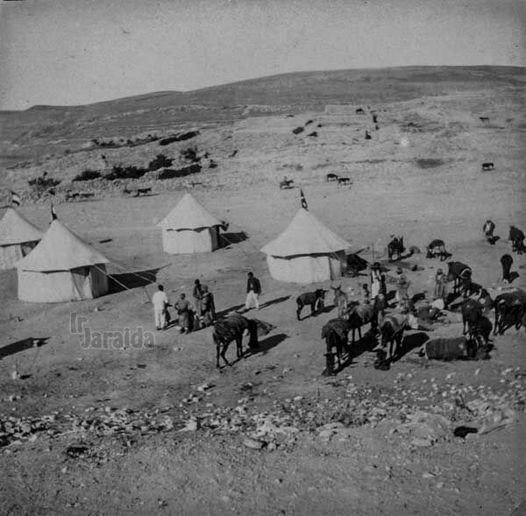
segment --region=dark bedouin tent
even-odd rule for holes
[[[261,249],[267,256],[267,262],[271,276],[278,280],[299,283],[310,283],[336,279],[342,276],[346,269],[346,259],[345,250],[350,247],[349,243],[341,238],[329,229],[308,211],[301,207],[289,225],[277,238],[266,245]]]
[[[28,254],[35,247],[42,237],[42,232],[29,222],[22,215],[12,208],[8,208],[0,221],[0,269],[10,269],[15,267],[15,263]]]
[[[162,229],[163,247],[164,251],[171,254],[177,254],[207,252],[213,251],[219,247],[219,231],[222,223],[207,211],[204,207],[199,204],[191,194],[186,193],[179,202],[173,209],[159,224]]]
[[[105,265],[109,260],[95,249],[80,238],[58,220],[53,220],[48,229],[36,247],[25,257],[16,263],[16,267],[18,271],[18,296],[20,300],[34,302],[60,302],[96,298],[108,292],[108,281]]]

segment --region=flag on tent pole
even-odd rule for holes
[[[52,221],[57,220],[58,218],[57,214],[54,208],[53,204],[51,204],[51,213]]]
[[[300,190],[301,206],[303,209],[308,210],[308,205],[304,194],[301,188]]]
[[[12,191],[11,192],[11,204],[14,206],[20,206],[21,201],[19,196],[16,192]]]

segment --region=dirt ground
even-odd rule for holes
[[[315,112],[289,118],[282,116],[251,118],[235,123],[228,149],[240,149],[236,160],[225,161],[192,192],[217,218],[230,220],[230,238],[244,231],[249,237],[210,254],[171,256],[162,252],[160,230],[156,225],[184,193],[156,190],[150,197],[126,198],[104,192],[94,201],[57,204],[60,219],[113,260],[108,270],[127,284],[130,271],[154,273],[172,300],[182,291],[189,293],[196,277],[213,290],[218,311],[224,314],[243,305],[246,272],[252,269],[263,285],[261,311],[247,314],[275,325],[258,352],[218,372],[210,328],[181,336],[175,328],[155,333],[152,345],[83,347],[80,335],[71,332],[71,317],[85,316],[91,332],[129,329],[153,332],[153,315],[149,298],[156,285],[140,285],[93,300],[68,304],[27,304],[16,300],[16,271],[0,272],[0,412],[3,424],[22,420],[42,424],[42,431],[22,431],[0,448],[2,514],[317,514],[509,514],[524,501],[526,340],[524,327],[494,338],[495,348],[488,361],[430,362],[418,355],[419,346],[427,336],[458,336],[463,331],[459,315],[452,313],[430,332],[407,331],[405,341],[406,354],[387,371],[375,370],[372,351],[361,352],[337,377],[323,378],[325,344],[320,339],[321,326],[335,315],[330,295],[325,312],[298,322],[295,318],[295,297],[315,287],[280,283],[270,278],[261,247],[284,229],[299,207],[299,189],[279,190],[276,182],[285,174],[304,190],[312,213],[370,260],[386,262],[385,247],[391,234],[404,234],[406,244],[424,248],[433,238],[442,238],[454,259],[471,265],[474,279],[494,295],[511,287],[501,283],[500,255],[510,251],[507,235],[510,224],[526,227],[526,187],[521,130],[513,120],[513,109],[488,95],[471,98],[462,94],[380,106],[381,128],[369,143],[363,140],[363,123],[354,116]],[[444,415],[452,431],[423,444],[404,431],[409,416],[419,411]],[[438,260],[428,260],[422,252],[402,261],[411,281],[411,293],[431,293]],[[512,421],[486,433],[454,438],[452,428],[503,407],[513,412]],[[39,227],[46,227],[50,206],[25,204],[21,211]],[[290,129],[311,119],[321,125],[317,139],[295,139]],[[525,255],[514,254],[515,287],[526,288]],[[501,239],[492,247],[482,237],[481,226],[490,217]],[[352,176],[351,189],[324,182],[328,171]],[[342,278],[343,288],[355,298],[366,277]],[[483,103],[496,125],[485,128],[471,112]],[[422,131],[405,133],[400,127],[418,118]],[[494,161],[497,170],[481,173],[481,161]],[[256,435],[262,424],[275,425],[265,434]],[[44,340],[41,346],[27,345],[27,338]],[[11,379],[15,367],[21,378]],[[93,421],[108,423],[97,428]]]

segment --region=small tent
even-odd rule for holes
[[[0,222],[0,269],[7,269],[14,268],[16,262],[28,254],[35,247],[42,237],[42,232],[29,222],[22,215],[12,208],[8,208]]]
[[[342,276],[346,269],[346,257],[345,250],[350,247],[350,244],[331,231],[307,210],[300,208],[288,227],[275,239],[261,249],[267,256],[267,262],[271,276],[277,280],[304,284],[336,279]]]
[[[60,302],[96,298],[108,292],[108,281],[105,265],[109,260],[103,255],[81,239],[58,220],[54,220],[36,247],[25,257],[18,261],[16,265],[18,272],[18,296],[20,300],[32,302]]]
[[[219,231],[222,223],[207,211],[204,207],[199,204],[191,194],[186,193],[179,202],[173,209],[159,224],[162,229],[163,248],[166,253],[175,254],[207,252],[213,251],[219,247]]]

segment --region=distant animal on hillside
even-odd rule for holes
[[[338,287],[331,286],[331,288],[334,292],[334,299],[333,304],[337,307],[338,313],[338,318],[343,318],[347,312],[349,299],[348,298],[347,293],[344,292],[341,285],[337,286]]]
[[[150,193],[152,192],[152,188],[150,187],[147,187],[143,188],[137,188],[135,196],[137,197],[141,195],[145,195]]]
[[[513,326],[518,330],[522,324],[522,320],[526,312],[526,292],[518,288],[516,291],[502,293],[495,298],[494,303],[495,316],[494,325],[494,335],[503,335],[505,331]]]
[[[482,164],[482,170],[484,171],[493,170],[495,167],[493,162],[485,162],[483,163]]]
[[[77,199],[79,197],[79,193],[78,192],[74,192],[68,191],[65,196],[65,200],[68,201]]]
[[[514,226],[510,226],[509,234],[508,239],[512,244],[512,251],[519,253],[517,254],[522,254],[526,249],[524,242],[525,235],[524,235],[523,231]]]
[[[358,108],[355,110],[355,114],[365,114],[365,112],[363,108]]]
[[[395,254],[399,260],[405,250],[404,244],[402,236],[396,237],[393,236],[392,240],[387,244],[388,260],[393,261]]]
[[[327,291],[323,289],[318,289],[311,292],[303,293],[298,296],[296,300],[297,308],[296,313],[298,322],[302,318],[300,318],[302,309],[306,306],[310,306],[312,315],[319,311],[323,308],[324,301]]]
[[[479,119],[484,123],[488,123],[489,121],[489,117],[483,116],[479,117]]]
[[[458,293],[462,289],[462,285],[466,285],[466,281],[471,280],[472,273],[472,269],[467,265],[461,262],[453,261],[448,263],[448,272],[447,279],[449,282],[453,281],[453,293]]]
[[[227,365],[231,365],[226,358],[226,353],[231,342],[236,340],[236,346],[237,358],[241,359],[243,355],[242,340],[245,333],[249,333],[249,349],[256,349],[258,346],[258,341],[257,322],[236,314],[227,317],[216,322],[214,326],[213,339],[216,346],[216,367],[220,368],[220,356]]]
[[[340,318],[336,318],[328,321],[322,328],[321,333],[321,338],[325,340],[326,346],[326,375],[333,375],[336,373],[335,368],[335,361],[334,359],[335,355],[338,366],[338,370],[342,365],[344,352],[347,350],[348,334],[350,329],[348,321]]]
[[[91,192],[79,192],[79,198],[82,199],[87,199],[91,198],[95,196],[95,194]]]
[[[445,247],[445,241],[438,239],[434,239],[427,247],[427,252],[426,257],[431,258],[440,257],[440,261],[444,261],[451,255],[447,251]]]
[[[338,185],[350,185],[352,184],[352,180],[348,177],[339,177],[338,180]]]
[[[332,182],[337,181],[339,176],[333,173],[328,173],[326,176],[326,181],[328,182]]]
[[[372,139],[371,135],[367,129],[365,132],[365,139],[368,140]]]
[[[294,184],[294,180],[290,179],[283,179],[280,183],[279,185],[280,189],[287,189],[292,188]]]

